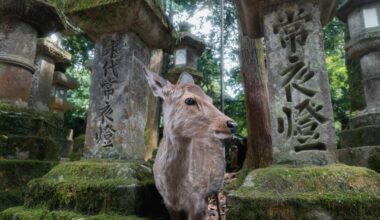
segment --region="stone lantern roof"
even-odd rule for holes
[[[338,11],[337,15],[342,21],[346,22],[349,14],[358,7],[362,5],[370,4],[371,3],[378,2],[378,0],[342,0],[339,5],[338,7]]]
[[[61,5],[59,0],[49,0],[50,2],[54,2],[57,6],[62,8],[66,16],[76,25],[94,39],[99,35],[106,33],[125,32],[130,31],[135,32],[151,49],[161,48],[167,51],[171,51],[175,43],[175,39],[172,35],[173,28],[167,18],[153,0],[132,0],[128,1],[122,0],[106,0],[88,1],[66,0]]]
[[[62,18],[62,14],[52,5],[46,1],[42,0],[2,0],[0,6],[0,18],[5,19],[3,18],[10,17],[15,17],[23,21],[32,25],[38,32],[39,36],[45,36],[49,33],[63,30],[66,28],[65,23]]]
[[[237,0],[237,7],[239,15],[243,34],[252,38],[259,38],[263,37],[263,17],[266,10],[272,8],[277,5],[284,2],[283,0]],[[333,17],[335,13],[336,4],[339,0],[319,0],[319,6],[321,14],[320,16],[322,25],[327,24]],[[298,2],[297,0],[293,0],[289,2]],[[310,0],[302,1],[303,2],[312,1]]]
[[[59,47],[48,39],[46,38],[39,38],[37,42],[37,53],[39,54],[43,54],[53,59],[54,63],[69,63],[71,59],[71,54],[65,50]]]

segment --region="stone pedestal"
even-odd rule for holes
[[[334,5],[328,1],[308,1],[304,2],[292,1],[285,3],[274,1],[254,1],[250,4],[246,1],[240,1],[239,5],[242,18],[249,18],[253,16],[247,8],[259,10],[253,21],[243,19],[242,24],[243,33],[255,37],[257,37],[264,33],[267,56],[268,81],[271,125],[272,129],[273,157],[275,163],[307,164],[325,165],[336,161],[335,155],[336,147],[333,115],[323,45],[321,20],[324,24],[331,15],[330,12]]]
[[[29,99],[29,106],[45,111],[49,111],[49,102],[51,98],[52,89],[55,65],[61,63],[66,63],[70,62],[71,56],[68,52],[59,47],[52,42],[45,38],[40,38],[37,43],[37,56],[35,61],[36,65],[36,69],[34,72],[33,77],[32,86]]]
[[[364,89],[366,109],[354,113],[354,116],[350,119],[349,126],[347,130],[342,131],[341,142],[342,149],[339,150],[339,160],[350,165],[367,166],[380,172],[380,156],[378,152],[380,151],[380,3],[374,0],[364,1],[351,0],[343,2],[339,9],[339,15],[340,19],[347,23],[349,28],[350,39],[346,47],[348,56],[352,59],[360,61],[362,75],[362,79],[361,83]]]
[[[37,37],[45,34],[50,31],[62,29],[64,26],[55,9],[48,4],[41,1],[33,0],[14,0],[16,1],[7,0],[1,2],[0,9],[0,85],[0,101],[17,102],[22,102],[26,103],[28,101],[34,69],[34,61],[36,54]]]

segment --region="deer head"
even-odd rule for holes
[[[145,75],[148,81],[148,83],[154,95],[163,99],[164,127],[166,131],[179,137],[189,138],[202,137],[208,137],[212,136],[221,139],[230,138],[237,128],[237,124],[231,119],[218,110],[213,104],[211,98],[204,93],[200,87],[195,84],[191,75],[187,73],[182,73],[177,83],[178,84],[173,84],[163,78],[157,74],[144,68]]]

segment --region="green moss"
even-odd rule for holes
[[[89,213],[98,213],[102,211],[109,212],[115,212],[123,214],[148,214],[153,211],[158,213],[159,206],[153,204],[160,204],[160,198],[155,188],[151,168],[144,162],[117,162],[80,161],[76,162],[64,163],[57,166],[42,178],[33,180],[28,185],[28,191],[26,195],[25,203],[27,207],[45,206],[51,209],[55,209],[62,208],[86,214]]]
[[[85,135],[81,135],[77,137],[74,140],[73,150],[71,156],[70,154],[70,159],[71,161],[75,161],[80,160],[83,154],[83,152],[85,145]]]
[[[248,175],[243,185],[229,196],[229,204],[231,208],[228,213],[228,219],[313,219],[311,216],[315,210],[320,210],[335,219],[376,219],[380,213],[380,175],[373,171],[365,168],[353,167],[342,165],[333,165],[322,167],[305,167],[299,168],[284,166],[275,166],[268,168],[255,170]]]
[[[5,209],[11,207],[15,206],[20,205],[23,203],[23,196],[21,187],[16,187],[18,188],[9,189],[5,191],[0,191],[0,212]]]
[[[146,219],[135,216],[125,216],[114,214],[102,214],[91,216],[83,215],[78,213],[67,211],[49,211],[48,209],[44,208],[27,209],[23,207],[16,207],[5,210],[0,214],[0,220],[14,220],[16,215],[18,220],[35,220],[39,219],[50,220],[104,220],[142,220]]]
[[[0,159],[0,210],[13,206],[23,204],[23,198],[26,191],[27,184],[31,179],[38,178],[42,176],[48,172],[57,162],[44,162],[40,161],[20,160],[8,160]]]

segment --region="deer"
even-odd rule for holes
[[[153,167],[154,181],[172,220],[202,220],[206,218],[208,205],[207,200],[210,196],[217,195],[222,188],[224,182],[225,162],[225,152],[223,140],[231,138],[236,131],[237,127],[237,123],[218,110],[213,104],[212,100],[199,86],[195,84],[193,77],[188,73],[182,73],[179,78],[176,84],[171,83],[157,74],[144,67],[145,76],[152,91],[155,97],[160,97],[163,101],[163,124],[164,126],[163,137],[160,143]]]

